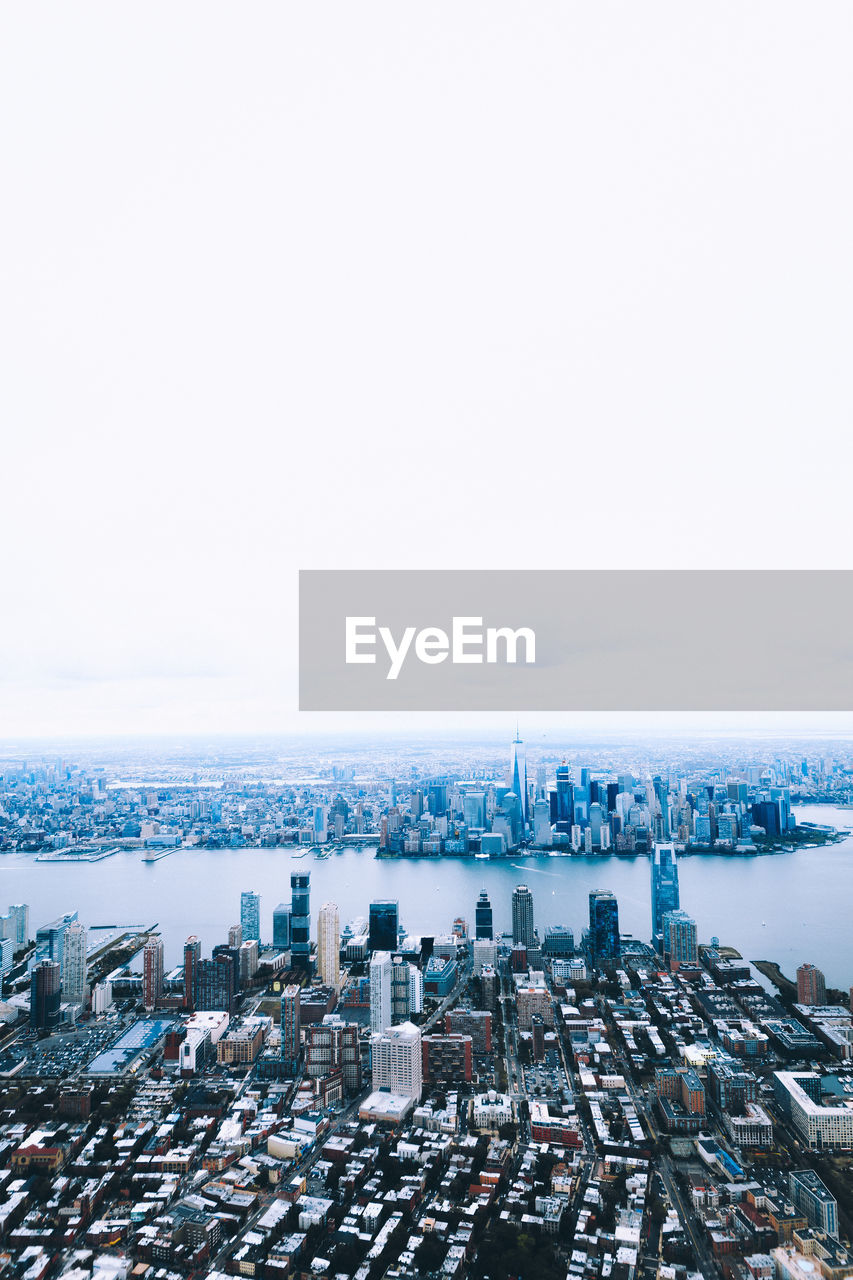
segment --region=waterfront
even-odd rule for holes
[[[511,889],[525,880],[533,891],[537,928],[566,923],[579,937],[587,916],[587,895],[591,889],[610,888],[618,896],[621,929],[647,940],[650,934],[648,860],[644,857],[551,857],[544,855],[489,861],[464,858],[377,860],[370,846],[319,859],[312,855],[294,858],[288,848],[187,849],[155,862],[144,862],[142,851],[120,852],[98,863],[37,863],[32,855],[16,853],[0,857],[0,906],[23,901],[30,904],[31,931],[63,911],[76,909],[85,925],[106,925],[128,917],[158,923],[165,942],[167,965],[177,964],[186,935],[197,933],[207,954],[239,918],[240,892],[251,888],[262,894],[262,936],[270,939],[273,907],[290,900],[290,871],[310,871],[313,924],[320,905],[330,898],[340,906],[342,923],[366,913],[372,898],[399,898],[401,922],[413,933],[446,933],[458,913],[473,923],[475,899],[484,886],[491,896],[496,930],[509,929]],[[771,959],[790,977],[803,959],[819,965],[831,986],[846,988],[853,982],[853,951],[849,931],[850,904],[853,899],[853,835],[838,843],[784,854],[738,858],[712,855],[685,856],[680,862],[681,904],[696,919],[701,942],[716,934],[750,960]],[[821,805],[797,809],[798,819],[850,828],[852,812]]]

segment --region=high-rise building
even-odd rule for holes
[[[588,944],[591,962],[596,967],[619,959],[620,952],[620,940],[617,898],[611,891],[592,891],[589,895],[589,927]]]
[[[296,1072],[301,1054],[301,1038],[300,987],[296,984],[291,984],[285,987],[281,999],[281,1020],[280,1024],[281,1034],[281,1060],[285,1071],[292,1075]]]
[[[392,1024],[397,1024],[407,1020],[410,1016],[411,1011],[410,988],[410,964],[400,955],[392,956],[391,979],[391,998]]]
[[[525,748],[517,729],[516,737],[511,744],[510,775],[510,784],[511,790],[520,800],[522,825],[526,828],[529,824],[529,814],[528,785]]]
[[[680,905],[678,873],[674,844],[656,844],[651,857],[651,901],[652,935],[653,942],[657,946],[662,934],[663,924],[663,916],[668,912],[677,910]]]
[[[485,796],[483,792],[472,792],[465,793],[462,804],[463,819],[468,829],[484,829],[486,820]]]
[[[318,915],[317,950],[318,972],[323,983],[338,989],[340,982],[340,919],[338,907],[335,903],[327,902],[321,908]]]
[[[379,900],[370,903],[369,912],[369,947],[371,951],[395,951],[398,945],[398,902],[394,900]]]
[[[555,814],[554,813],[555,824],[558,830],[564,832],[570,832],[575,821],[574,812],[574,790],[569,766],[563,761],[556,771]]]
[[[255,940],[260,942],[260,895],[252,891],[244,891],[241,895],[240,923],[242,934],[242,940]]]
[[[480,893],[475,909],[475,939],[493,940],[493,910],[485,887]]]
[[[17,951],[29,941],[29,907],[25,904],[15,904],[10,906],[8,912],[0,917],[0,937],[11,940],[13,944],[13,951]]]
[[[294,968],[310,970],[311,966],[310,916],[310,874],[293,872],[291,876],[291,960]]]
[[[237,949],[243,944],[242,925],[233,925],[229,927],[228,936],[228,944],[229,948]]]
[[[76,912],[66,913],[49,923],[39,928],[36,934],[36,960],[49,959],[59,964],[61,973],[63,963],[64,939],[66,931],[71,924],[77,921],[78,916]]]
[[[280,903],[273,911],[273,946],[282,950],[290,950],[291,942],[291,908],[289,904]]]
[[[233,1014],[237,984],[233,951],[219,954],[208,960],[199,959],[195,968],[194,1010],[199,1011],[223,1011]]]
[[[523,945],[529,949],[535,945],[534,930],[533,898],[528,886],[521,884],[513,891],[512,900],[512,931],[513,943]]]
[[[826,1001],[826,986],[824,973],[812,964],[804,963],[797,968],[797,985],[798,1003],[809,1005],[824,1005]]]
[[[338,1070],[342,1071],[344,1087],[348,1094],[360,1091],[362,1082],[361,1053],[359,1038],[359,1026],[354,1023],[346,1023],[337,1014],[325,1015],[321,1023],[307,1025],[304,1030],[305,1072],[311,1078],[321,1077]]]
[[[146,1010],[153,1010],[161,1000],[163,992],[164,962],[164,947],[163,940],[159,935],[150,937],[143,948],[143,1003]]]
[[[410,1022],[405,1022],[398,1026],[371,1035],[371,1057],[372,1083],[375,1090],[387,1089],[391,1093],[419,1099],[422,1087],[422,1065],[421,1030]]]
[[[392,957],[390,952],[374,952],[370,962],[370,1026],[372,1032],[383,1032],[392,1025],[393,1018],[392,1001]]]
[[[61,989],[60,967],[59,962],[45,958],[36,962],[31,973],[30,1025],[39,1030],[51,1030],[59,1024]]]
[[[257,941],[253,939],[242,942],[238,948],[229,948],[232,952],[236,952],[238,963],[238,978],[239,986],[244,989],[251,985],[259,968],[259,946]]]
[[[839,1236],[838,1209],[837,1201],[817,1173],[810,1169],[789,1172],[788,1177],[789,1192],[793,1205],[805,1215],[810,1227],[838,1240]]]
[[[76,921],[65,930],[63,949],[63,962],[61,974],[61,983],[62,999],[70,1003],[85,1004],[88,995],[87,984],[87,932],[83,925]]]
[[[183,1004],[185,1009],[191,1011],[195,1009],[195,1004],[198,968],[201,961],[201,942],[195,935],[191,935],[184,944],[184,993]]]
[[[694,966],[698,964],[698,943],[696,921],[681,909],[664,913],[662,924],[663,951],[664,957],[671,970],[675,971],[682,966]]]

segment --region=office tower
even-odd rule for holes
[[[242,925],[233,925],[229,928],[228,935],[228,947],[234,949],[238,948],[243,944]]]
[[[313,807],[313,836],[315,843],[326,843],[328,839],[328,825],[326,809],[324,805],[318,804]]]
[[[295,1075],[301,1054],[301,1040],[300,987],[296,984],[291,984],[285,987],[281,999],[281,1018],[280,1022],[281,1036],[280,1056],[285,1071]]]
[[[569,766],[564,762],[556,769],[556,809],[555,820],[559,831],[569,832],[574,822],[574,805],[573,788]]]
[[[485,888],[480,893],[475,909],[475,937],[479,940],[493,940],[493,913],[489,897]]]
[[[337,990],[340,982],[340,919],[337,905],[328,901],[321,908],[318,915],[317,948],[318,971],[322,982]]]
[[[58,1025],[60,1017],[60,998],[61,984],[59,963],[45,957],[34,965],[31,976],[30,1024],[34,1028],[40,1030],[51,1030]]]
[[[61,973],[61,985],[62,999],[67,1002],[77,1004],[84,1004],[87,998],[87,930],[78,922],[73,922],[65,931],[63,951],[63,961]]]
[[[446,812],[447,808],[447,787],[446,783],[437,782],[430,784],[428,791],[428,811],[434,817],[440,816]]]
[[[683,910],[665,912],[662,923],[663,949],[664,958],[674,972],[683,965],[694,966],[698,964],[697,923]]]
[[[9,939],[13,942],[13,951],[17,951],[29,941],[29,907],[25,904],[15,904],[10,906],[8,912],[0,918],[0,938]]]
[[[152,936],[146,943],[143,949],[143,1004],[147,1011],[153,1010],[161,1000],[163,992],[164,962],[164,945],[161,936]]]
[[[238,981],[240,988],[244,989],[251,985],[259,968],[259,947],[256,940],[246,940],[237,948],[229,948],[232,954],[236,954],[238,963]]]
[[[651,899],[652,939],[656,946],[662,932],[663,915],[668,912],[677,910],[680,905],[677,860],[673,844],[657,844],[653,850],[650,867],[651,877]]]
[[[293,967],[310,971],[311,963],[310,920],[310,875],[306,873],[291,873],[291,958]]]
[[[230,951],[207,960],[199,960],[195,970],[194,1007],[196,1011],[223,1011],[233,1014],[235,1005],[235,997],[237,986],[234,953]]]
[[[534,844],[539,847],[549,847],[553,842],[551,822],[551,810],[548,802],[541,799],[534,801],[533,814]]]
[[[252,891],[244,891],[241,895],[240,921],[242,940],[255,940],[260,942],[260,895]]]
[[[486,820],[485,796],[483,792],[467,792],[463,798],[463,819],[466,826],[470,829],[484,829]]]
[[[521,944],[528,948],[534,946],[534,922],[532,894],[526,885],[520,885],[513,891],[512,900],[512,935],[514,944]]]
[[[184,993],[183,1004],[185,1009],[191,1011],[195,1009],[195,1001],[198,967],[201,960],[201,944],[199,939],[192,934],[185,943],[184,950]]]
[[[395,1025],[408,1019],[412,1011],[410,1007],[410,965],[402,956],[397,955],[392,957],[391,976],[391,1022]]]
[[[66,913],[55,920],[39,928],[36,934],[36,960],[49,959],[59,964],[61,972],[63,962],[64,940],[65,932],[71,924],[77,921],[78,916],[76,912]]]
[[[511,791],[519,798],[522,827],[526,828],[529,824],[528,799],[528,787],[525,749],[517,728],[516,736],[511,745],[510,773]]]
[[[398,902],[393,900],[381,900],[370,903],[369,912],[369,947],[371,951],[395,951],[398,944]]]
[[[615,895],[609,891],[592,891],[589,895],[589,926],[588,945],[592,964],[597,967],[619,959],[620,951],[618,904]]]
[[[372,1085],[375,1090],[386,1089],[395,1094],[419,1099],[422,1087],[422,1053],[420,1029],[409,1021],[397,1026],[371,1035],[371,1051]]]
[[[291,945],[291,909],[290,905],[282,903],[275,908],[273,914],[273,946],[281,950],[289,950]]]
[[[370,979],[370,1024],[372,1032],[381,1032],[392,1025],[392,957],[389,951],[375,952],[371,958],[369,971]]]
[[[836,1200],[817,1173],[810,1169],[789,1172],[788,1179],[789,1193],[794,1206],[804,1214],[811,1228],[839,1240],[838,1206]]]
[[[10,938],[4,937],[0,939],[0,987],[2,987],[2,980],[6,974],[10,972],[14,964],[14,944]]]
[[[810,963],[804,963],[797,970],[797,987],[798,1003],[809,1005],[824,1005],[826,1001],[826,987],[824,973]]]

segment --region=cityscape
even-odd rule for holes
[[[847,966],[853,750],[843,742],[528,745],[517,731],[511,743],[400,743],[149,749],[0,760],[0,867],[21,896],[0,914],[1,1258],[8,1275],[116,1278],[224,1275],[299,1277],[563,1277],[614,1280],[844,1280],[853,1275],[853,965]],[[780,883],[770,937],[787,936],[786,956],[747,954],[731,923],[754,867]],[[822,886],[817,927],[790,927],[810,907],[794,875],[817,858],[835,859],[837,894]],[[710,866],[720,887],[710,896],[692,874]]]

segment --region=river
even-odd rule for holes
[[[240,920],[240,891],[251,888],[261,894],[262,938],[271,939],[273,908],[281,901],[290,902],[290,871],[310,871],[312,918],[327,899],[339,904],[342,923],[367,913],[372,898],[397,898],[401,921],[411,933],[447,933],[458,914],[473,926],[475,899],[484,887],[491,897],[496,931],[510,929],[512,889],[525,881],[534,895],[535,922],[540,932],[554,923],[572,926],[578,939],[587,919],[589,890],[610,888],[618,897],[621,929],[647,940],[650,935],[649,866],[646,857],[551,857],[544,855],[500,861],[448,858],[440,860],[378,860],[369,846],[318,859],[312,854],[294,859],[289,849],[180,850],[154,863],[143,863],[138,852],[123,852],[96,863],[37,863],[32,855],[10,854],[0,856],[0,905],[24,901],[30,904],[30,931],[63,912],[76,909],[85,925],[158,923],[165,942],[167,966],[178,963],[185,936],[196,932],[207,955],[215,943],[227,940],[228,926]],[[774,959],[789,977],[804,960],[824,970],[828,985],[845,989],[853,983],[853,943],[849,929],[853,894],[853,835],[839,843],[785,854],[738,858],[709,855],[684,856],[679,862],[681,906],[697,919],[700,942],[716,935],[749,960]],[[798,819],[852,828],[853,812],[821,805],[798,808]]]

